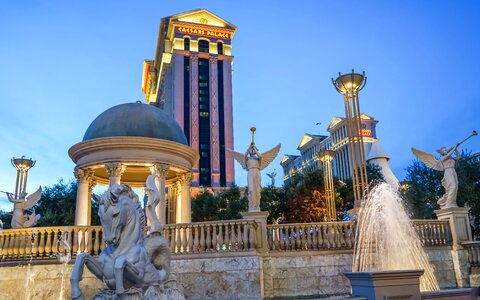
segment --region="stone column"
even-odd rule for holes
[[[181,223],[182,215],[181,209],[182,205],[182,184],[180,180],[178,180],[174,183],[175,189],[175,197],[176,201],[175,214],[175,223]]]
[[[87,169],[75,169],[74,174],[77,179],[77,195],[76,199],[75,222],[75,226],[85,226],[90,225],[91,221],[89,217],[89,209],[91,206],[91,197],[89,197],[89,187],[94,171],[90,169],[86,168]]]
[[[159,220],[162,226],[166,224],[166,205],[165,184],[165,180],[169,169],[169,165],[167,164],[155,164],[153,169],[157,172],[155,178],[155,183],[160,193],[161,197],[160,202],[156,208],[156,213]]]
[[[90,179],[88,182],[88,198],[90,202],[90,205],[88,205],[88,225],[91,225],[91,211],[92,207],[91,202],[92,196],[92,192],[97,183],[95,179],[91,178]]]
[[[210,138],[211,176],[211,187],[220,187],[220,151],[219,128],[219,114],[218,103],[219,99],[218,94],[218,66],[217,64],[218,60],[218,56],[211,56],[209,60],[209,70],[210,76],[209,80],[210,94],[210,122],[211,134]]]
[[[112,162],[110,163],[105,163],[105,167],[107,172],[109,175],[109,184],[110,186],[114,184],[120,184],[121,182],[121,177],[124,172],[125,172],[126,168],[127,167],[119,162]]]
[[[181,212],[181,223],[190,223],[191,221],[191,202],[190,191],[192,176],[191,172],[183,175],[182,176],[180,181],[181,185],[181,208],[180,206]]]
[[[453,208],[449,208],[437,210],[434,211],[439,220],[447,220],[449,221],[452,238],[452,250],[451,252],[454,269],[458,287],[460,288],[469,286],[468,282],[469,278],[469,271],[468,254],[461,244],[463,242],[467,242],[472,240],[471,229],[470,227],[468,213],[469,209],[462,207],[455,207]]]

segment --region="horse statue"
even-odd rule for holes
[[[96,299],[172,299],[164,295],[164,283],[169,278],[170,266],[170,251],[168,243],[161,235],[160,227],[146,235],[146,221],[144,212],[138,197],[128,185],[113,184],[101,197],[94,196],[99,204],[98,212],[103,230],[103,236],[107,247],[100,253],[98,260],[87,253],[81,253],[77,255],[70,279],[71,285],[71,299],[85,299],[79,286],[85,266],[99,279],[107,285],[108,289],[102,291],[93,298]],[[150,194],[154,193],[154,199],[149,199],[149,204],[158,202],[158,190],[146,187]]]

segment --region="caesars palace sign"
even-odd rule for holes
[[[201,35],[210,37],[226,39],[230,39],[231,37],[231,33],[227,31],[224,30],[208,29],[201,27],[194,26],[190,25],[179,24],[178,26],[177,24],[177,29],[180,33],[185,34],[190,34]]]

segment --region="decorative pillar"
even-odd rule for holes
[[[224,102],[224,121],[225,127],[224,131],[225,139],[225,149],[234,149],[233,124],[233,118],[232,95],[232,74],[231,63],[232,63],[230,58],[224,58],[223,62]],[[228,187],[233,184],[235,180],[234,173],[234,160],[233,155],[230,151],[226,151],[225,156],[225,161],[226,183]]]
[[[92,196],[92,192],[97,183],[97,181],[91,177],[90,178],[88,181],[88,198],[91,202]],[[91,211],[92,205],[88,205],[88,222],[90,226],[91,220]]]
[[[190,147],[199,153],[199,109],[198,80],[198,54],[194,53],[191,53],[190,58],[190,100],[191,104],[190,119]],[[192,167],[193,175],[193,179],[194,185],[199,186],[199,165],[198,163]]]
[[[219,99],[218,94],[218,68],[217,66],[218,58],[215,54],[209,57],[209,72],[210,76],[209,80],[210,94],[210,121],[211,135],[210,140],[211,174],[211,187],[220,187],[220,151],[219,128],[219,112],[218,103]]]
[[[89,196],[89,187],[94,171],[90,169],[86,168],[87,169],[77,169],[74,171],[74,175],[77,179],[77,195],[76,199],[75,222],[75,226],[86,226],[90,225],[91,221],[89,217],[89,207],[91,207],[91,199]]]
[[[190,173],[185,173],[187,174],[183,174],[180,181],[181,185],[181,205],[180,209],[181,213],[180,212],[181,218],[180,223],[190,223],[191,221],[191,203],[190,190],[191,186],[192,174]]]
[[[112,162],[110,163],[105,163],[105,166],[104,164],[106,170],[109,175],[109,184],[110,186],[114,184],[120,184],[121,182],[121,177],[124,172],[125,172],[126,168],[126,166],[119,162]]]
[[[160,201],[156,208],[156,213],[159,220],[162,226],[166,224],[166,205],[165,184],[165,180],[169,169],[169,165],[167,164],[155,164],[154,167],[155,172],[156,170],[155,183],[159,191],[161,196]]]
[[[174,76],[174,83],[175,81],[174,90],[175,96],[173,108],[173,114],[175,119],[182,129],[184,129],[184,82],[185,78],[184,73],[184,54],[173,54],[174,70],[173,68]]]
[[[182,197],[182,185],[181,180],[177,180],[174,184],[175,188],[175,195],[174,197],[176,201],[175,202],[175,223],[181,223],[181,217]]]

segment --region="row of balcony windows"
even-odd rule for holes
[[[209,53],[209,49],[210,45],[209,41],[203,40],[199,40],[198,43],[198,51],[201,52],[205,53]],[[184,50],[190,51],[190,39],[188,38],[184,38]],[[219,54],[223,54],[223,44],[222,42],[218,42],[217,45],[217,53]]]

